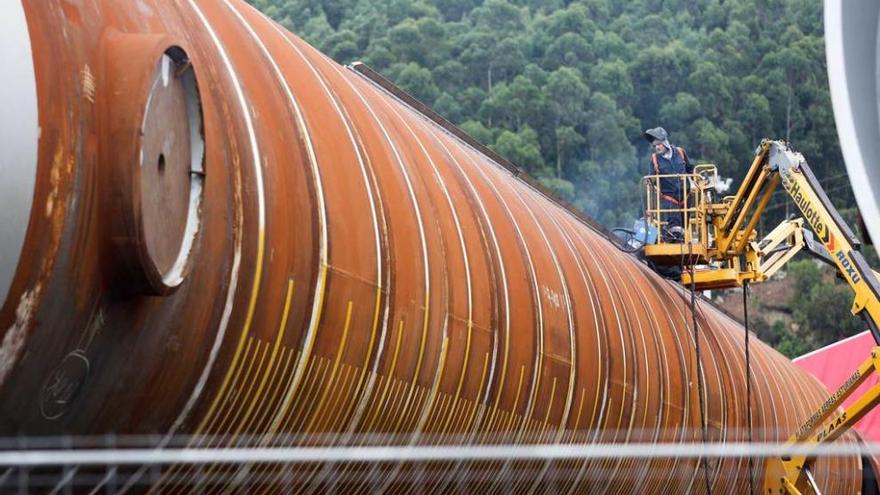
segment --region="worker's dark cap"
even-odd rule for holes
[[[655,127],[647,130],[643,133],[643,137],[648,141],[652,143],[656,141],[665,141],[668,139],[668,135],[664,128],[660,127]]]

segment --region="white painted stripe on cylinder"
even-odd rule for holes
[[[17,268],[27,230],[33,199],[36,176],[39,133],[36,85],[29,33],[22,4],[18,1],[0,2],[0,60],[4,60],[4,80],[0,87],[0,106],[7,118],[0,120],[0,213],[0,302],[5,302]]]

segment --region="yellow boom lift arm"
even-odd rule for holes
[[[645,258],[661,265],[681,265],[690,269],[682,271],[681,283],[699,290],[735,287],[765,281],[799,251],[804,248],[838,269],[840,276],[847,281],[855,295],[851,312],[862,317],[880,347],[880,287],[877,277],[858,250],[860,243],[833,206],[801,154],[790,149],[787,142],[764,140],[757,149],[755,157],[742,184],[735,194],[714,203],[713,196],[717,175],[715,165],[698,165],[693,174],[678,176],[649,176],[645,178],[648,195],[646,213],[647,221],[662,233],[669,214],[682,215],[684,230],[683,242],[664,242],[662,235],[658,243],[645,245]],[[843,403],[880,365],[880,348],[874,346],[870,356],[848,379],[788,440],[788,444],[809,447],[833,441],[845,432],[880,401],[880,384],[873,386],[845,409],[840,409]],[[816,456],[799,456],[767,459],[763,493],[820,493],[810,471]],[[784,221],[760,241],[756,239],[756,227],[772,195],[781,183],[804,217]],[[680,209],[675,211],[661,209],[659,180],[671,177],[682,181],[685,196]]]

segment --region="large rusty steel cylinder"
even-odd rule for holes
[[[772,348],[751,339],[752,397],[748,400],[743,328],[700,297],[695,308],[702,369],[698,365],[689,293],[615,248],[606,236],[486,154],[360,73],[339,65],[240,0],[12,1],[3,6],[11,79],[1,97],[17,103],[3,114],[0,281],[0,435],[105,434],[197,435],[191,445],[218,448],[256,437],[261,444],[301,445],[543,443],[739,442],[747,440],[749,403],[755,442],[783,440],[824,401],[828,391]],[[403,462],[369,466],[341,463],[290,469],[282,482],[294,489],[367,486],[357,473],[378,475],[382,487],[396,492],[420,483],[434,490],[549,490],[590,493],[700,493],[706,490],[700,461],[686,458],[449,463],[427,466]],[[854,493],[862,483],[858,458],[820,462],[815,474],[827,493]],[[747,458],[710,459],[708,476],[714,493],[746,493],[749,483]],[[154,488],[181,493],[201,474],[229,466],[176,466]],[[257,467],[237,472],[247,491],[276,491],[283,483]],[[759,487],[764,460],[754,460]]]

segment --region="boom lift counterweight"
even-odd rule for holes
[[[657,232],[662,232],[669,214],[682,214],[685,229],[683,242],[660,242],[644,246],[645,257],[657,265],[678,265],[683,267],[681,281],[684,286],[700,290],[736,287],[765,281],[803,248],[836,268],[855,294],[851,311],[865,320],[878,346],[850,377],[788,440],[789,444],[809,447],[832,441],[840,436],[880,401],[880,384],[873,386],[846,409],[838,412],[844,401],[873,373],[880,371],[880,283],[859,250],[861,244],[833,206],[802,155],[790,149],[787,143],[764,139],[759,147],[743,182],[735,195],[712,201],[717,173],[714,165],[698,165],[692,174],[675,176],[687,185],[682,208],[674,211],[659,208],[659,180],[670,176],[653,175],[645,178],[648,195],[646,219]],[[820,493],[810,472],[816,457],[800,456],[767,460],[763,493]],[[804,217],[784,221],[761,240],[757,240],[756,227],[773,193],[781,183]]]

